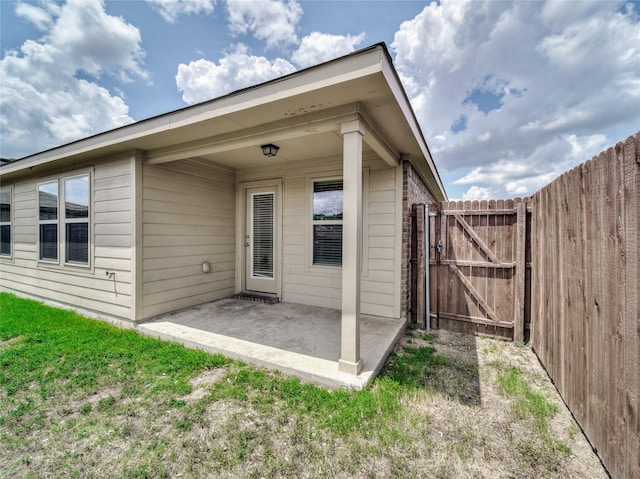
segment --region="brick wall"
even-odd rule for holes
[[[411,212],[413,204],[429,204],[436,201],[435,200],[418,174],[411,164],[406,159],[403,163],[403,207],[402,258],[401,273],[402,277],[401,298],[401,317],[408,316],[411,302],[410,252],[411,246]]]

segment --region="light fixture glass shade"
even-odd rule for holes
[[[279,147],[273,144],[264,144],[266,145],[261,145],[262,153],[263,151],[264,156],[269,157],[274,157],[276,156],[279,149]]]

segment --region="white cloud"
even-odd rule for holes
[[[469,200],[489,200],[495,198],[494,193],[489,188],[474,186],[470,187],[463,195],[462,200],[466,201]]]
[[[640,119],[640,25],[632,9],[623,10],[617,2],[467,2],[445,0],[429,4],[413,19],[402,24],[392,44],[396,66],[418,116],[437,164],[443,172],[459,171],[461,177],[457,183],[473,186],[491,185],[501,196],[529,194],[568,168],[588,159],[602,148],[636,132]],[[499,101],[499,107],[487,109],[477,98],[477,92],[490,94]]]
[[[209,14],[213,13],[216,4],[216,0],[146,0],[151,6],[155,10],[169,23],[175,23],[180,15],[186,15]]]
[[[335,35],[317,32],[314,32],[303,38],[298,48],[293,54],[291,58],[294,63],[302,68],[314,65],[345,55],[354,51],[358,45],[364,41],[365,37],[364,33],[355,36],[349,35]]]
[[[134,26],[126,22],[120,17],[116,17],[106,14],[103,3],[90,0],[68,0],[48,36],[48,41],[60,51],[66,63],[74,72],[80,69],[98,77],[104,72],[118,75],[123,80],[131,80],[133,76],[143,78],[148,76],[139,64],[145,56],[142,48],[140,31]]]
[[[0,83],[3,94],[0,98],[0,125],[2,129],[2,156],[18,157],[132,122],[125,102],[98,84],[78,77],[80,71],[98,78],[107,73],[124,80],[148,77],[140,64],[144,53],[140,45],[140,32],[121,18],[107,15],[102,3],[88,0],[70,0],[58,10],[49,9],[51,23],[40,41],[27,40],[18,51],[8,51],[0,61]]]
[[[606,136],[598,134],[578,138],[575,134],[552,140],[536,148],[528,157],[514,156],[476,167],[462,177],[453,182],[457,185],[473,185],[467,193],[473,194],[481,190],[491,191],[494,198],[520,196],[527,196],[544,186],[573,166],[590,159],[608,146]],[[489,188],[477,187],[478,184],[489,185]]]
[[[16,5],[15,12],[17,16],[23,18],[31,23],[40,30],[45,30],[53,23],[53,15],[59,14],[60,7],[52,2],[46,1],[41,2],[42,8],[30,3],[20,2]]]
[[[295,71],[295,67],[285,60],[279,58],[271,61],[264,57],[250,55],[246,47],[242,45],[238,45],[235,50],[220,60],[218,64],[205,59],[193,61],[188,64],[180,64],[176,77],[177,88],[182,92],[182,98],[186,103],[191,104],[215,98],[236,90],[270,80]]]
[[[294,0],[261,0],[257,1],[239,0],[227,0],[227,5],[229,28],[233,34],[252,34],[255,38],[265,41],[268,48],[275,47],[283,47],[289,44],[294,44],[298,42],[296,31],[297,25],[302,16],[303,10],[299,3]]]

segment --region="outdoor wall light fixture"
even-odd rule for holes
[[[278,154],[277,153],[280,148],[277,146],[273,144],[266,144],[261,146],[262,151],[265,157],[274,157]]]

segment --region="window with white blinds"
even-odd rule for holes
[[[313,186],[313,264],[321,266],[342,266],[343,193],[343,179],[330,180],[314,181]]]
[[[252,249],[252,276],[258,278],[274,278],[274,193],[261,193],[252,195],[252,234],[253,240]]]
[[[39,260],[54,263],[59,263],[59,254],[62,249],[64,253],[64,264],[79,265],[89,265],[90,234],[90,174],[81,175],[48,181],[38,184],[38,242]]]

